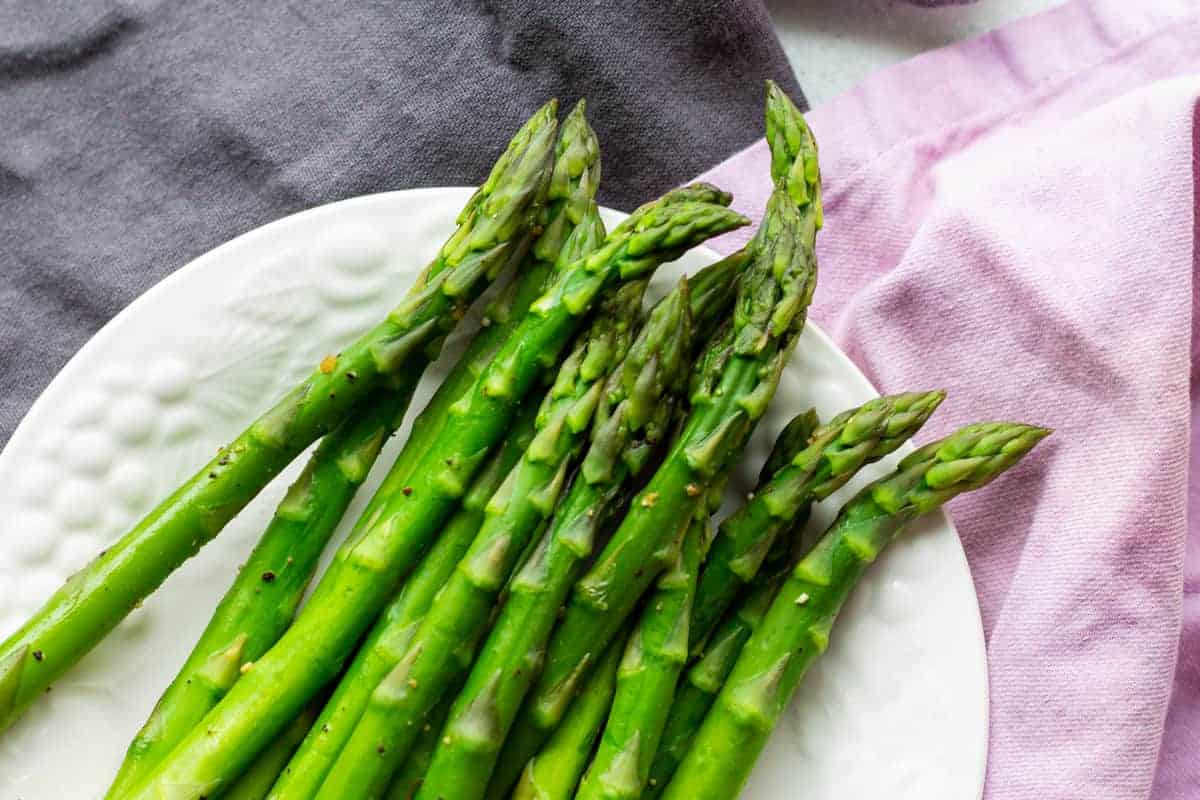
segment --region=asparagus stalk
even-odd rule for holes
[[[626,647],[617,675],[614,698],[597,750],[576,796],[580,800],[639,798],[648,776],[649,768],[668,714],[677,681],[688,657],[689,620],[703,549],[707,536],[708,514],[704,508],[690,524],[673,568],[662,574]]]
[[[814,548],[798,563],[773,600],[761,623],[744,647],[730,675],[663,796],[664,800],[731,800],[737,796],[769,734],[808,667],[827,648],[830,630],[850,591],[884,547],[915,518],[942,505],[957,494],[983,486],[1016,463],[1050,431],[1026,425],[1000,422],[970,425],[944,439],[921,448],[902,460],[894,473],[867,487],[848,503]]]
[[[776,539],[766,557],[755,581],[738,600],[737,604],[708,639],[707,643],[687,671],[685,679],[678,687],[652,761],[643,794],[647,798],[655,798],[660,795],[687,749],[745,643],[764,614],[784,578],[802,543],[803,530],[808,520],[810,506],[798,511],[787,535]],[[815,412],[810,411],[793,419],[781,434],[759,477],[759,486],[763,485],[803,447],[817,424]]]
[[[607,649],[584,684],[562,723],[524,767],[519,780],[512,793],[513,800],[571,800],[592,754],[605,719],[609,712],[616,686],[617,672],[625,646],[624,637],[618,637]]]
[[[700,360],[698,379],[692,393],[692,411],[666,459],[640,494],[594,565],[577,584],[560,625],[551,639],[545,666],[500,755],[487,795],[494,798],[507,794],[523,766],[563,716],[583,676],[626,619],[657,573],[667,566],[688,519],[699,509],[710,483],[726,470],[731,456],[739,451],[772,397],[781,372],[802,329],[816,278],[814,247],[820,217],[819,184],[815,144],[806,128],[798,141],[798,159],[810,164],[796,174],[807,183],[803,190],[780,186],[773,194],[752,249],[752,263],[743,275],[733,320]],[[793,201],[796,196],[805,197],[803,205]]]
[[[585,115],[582,99],[565,119],[560,130],[541,233],[519,277],[487,311],[483,326],[412,426],[408,442],[362,516],[362,521],[375,519],[411,481],[413,467],[442,430],[453,404],[470,390],[472,384],[542,290],[556,260],[572,261],[594,248],[602,231],[591,209],[599,178],[599,146]],[[424,589],[403,590],[378,622],[311,732],[272,791],[272,798],[309,798],[316,792],[366,705],[371,690],[398,661],[415,622],[428,606]],[[483,517],[483,506],[524,449],[513,452],[509,446],[501,459],[495,459],[464,499],[463,506],[451,520],[433,550],[411,582],[432,590],[439,589],[478,531]],[[576,237],[570,234],[584,222],[585,226]],[[528,415],[527,424],[532,429],[532,415]]]
[[[649,798],[657,797],[685,752],[693,736],[749,634],[747,626],[755,624],[765,610],[801,543],[803,530],[809,515],[809,507],[800,510],[791,525],[789,535],[777,538],[769,550],[754,584],[739,600],[739,606],[722,623],[709,640],[708,647],[687,670],[685,682],[678,686],[659,740],[642,793]],[[819,424],[815,410],[811,409],[794,417],[782,430],[760,472],[756,492],[766,485],[774,474],[791,462],[795,455],[807,447]],[[722,669],[714,689],[707,693],[701,690],[712,682],[704,679]],[[695,641],[694,622],[690,629],[691,642]],[[699,680],[701,689],[694,685]]]
[[[807,447],[820,424],[815,408],[799,413],[787,422],[776,438],[771,450],[761,467],[757,480],[756,492],[769,481],[771,477],[794,459],[796,455]]]
[[[688,669],[685,678],[678,688],[651,765],[643,796],[651,800],[661,795],[690,747],[695,736],[746,643],[757,628],[786,575],[786,570],[767,571],[764,564],[764,572],[745,596],[714,632],[706,649]]]
[[[744,218],[713,202],[659,202],[643,207],[613,231],[596,251],[559,269],[548,289],[533,305],[465,395],[449,408],[447,423],[413,468],[412,483],[374,516],[368,517],[340,550],[306,606],[282,638],[158,767],[128,795],[133,800],[154,800],[164,786],[186,800],[212,794],[243,768],[340,668],[345,657],[455,507],[485,454],[504,435],[515,409],[549,362],[553,364],[601,290],[618,280],[637,279],[707,238],[746,223]],[[713,190],[714,200],[727,197]]]
[[[312,797],[347,740],[367,704],[371,691],[399,661],[418,624],[474,539],[484,519],[484,506],[531,442],[538,404],[527,400],[514,421],[509,435],[489,459],[464,496],[461,507],[449,521],[419,565],[381,615],[296,752],[269,793],[272,800]]]
[[[585,101],[581,99],[563,121],[559,130],[546,200],[537,223],[541,230],[517,276],[485,310],[483,323],[461,356],[412,425],[407,444],[365,510],[364,517],[373,514],[408,484],[412,468],[437,435],[448,416],[449,407],[470,388],[472,382],[543,290],[571,232],[584,218],[594,198],[600,179],[599,143],[587,120]]]
[[[383,796],[388,800],[412,800],[424,779],[450,709],[449,703],[443,702],[436,705],[428,714],[409,752],[397,770]],[[470,666],[472,656],[482,634],[473,639],[456,652],[454,665],[455,681],[447,693],[451,697],[461,689],[462,679]]]
[[[439,703],[427,718],[409,754],[395,774],[385,796],[387,800],[413,800],[424,781],[426,776],[450,709],[449,703]]]
[[[309,707],[284,729],[281,735],[256,757],[253,763],[233,784],[228,790],[219,795],[220,800],[262,800],[266,798],[272,786],[297,747],[301,742],[317,716],[317,706],[313,705]]]
[[[651,765],[644,794],[657,798],[674,772],[744,644],[764,613],[784,577],[780,568],[800,544],[800,534],[813,501],[826,497],[843,484],[862,465],[892,451],[924,422],[942,399],[941,393],[916,393],[873,400],[861,407],[839,415],[826,426],[815,428],[815,414],[799,415],[785,428],[764,468],[752,499],[723,524],[704,565],[693,611],[691,648],[698,658],[679,687]],[[746,595],[734,612],[722,622],[701,654],[717,614],[722,613],[736,594]],[[807,481],[809,487],[786,491],[790,481]],[[786,492],[790,499],[780,506],[770,497]],[[772,513],[755,513],[750,510],[766,502]],[[874,448],[865,447],[871,437],[876,438]],[[741,569],[729,572],[730,563]],[[723,578],[706,584],[715,575]]]
[[[524,547],[539,524],[551,515],[584,441],[609,373],[624,357],[637,326],[646,282],[640,279],[623,285],[605,300],[591,326],[562,365],[537,417],[535,438],[486,507],[482,528],[407,646],[404,657],[374,691],[353,733],[315,797],[342,800],[381,796],[397,768],[406,757],[425,718],[456,674],[449,666],[453,654],[481,632]]]
[[[694,634],[690,620],[705,545],[708,541],[708,508],[698,513],[684,539],[673,568],[660,577],[656,591],[648,598],[639,623],[632,636],[617,675],[617,689],[595,758],[589,767],[577,796],[583,800],[637,798],[642,794],[668,718],[679,677],[688,659],[689,642]],[[810,411],[794,418],[779,436],[762,471],[768,477],[804,447],[816,424],[815,412]],[[717,498],[717,492],[710,492],[710,497]]]
[[[175,569],[222,529],[277,473],[308,446],[348,417],[377,386],[413,386],[465,309],[506,264],[522,253],[548,183],[548,167],[554,139],[556,106],[552,101],[535,114],[517,134],[463,215],[458,228],[397,309],[334,359],[323,361],[321,367],[248,428],[114,544],[69,580],[17,631],[0,646],[0,686],[12,687],[0,697],[0,730],[7,726],[58,677],[94,646]]]
[[[587,453],[566,497],[554,514],[549,531],[524,567],[515,575],[499,617],[454,706],[418,798],[453,797],[460,800],[481,796],[504,738],[534,677],[559,609],[618,498],[662,438],[686,369],[691,312],[687,282],[683,282],[652,309],[647,321],[621,365],[615,369],[601,398]],[[700,280],[705,289],[697,312],[704,316],[710,306],[731,303],[732,291],[718,292],[710,276]],[[725,273],[721,267],[725,287],[731,286],[736,273]],[[490,721],[486,726],[478,724],[483,715]]]
[[[857,408],[842,413],[813,433],[812,442],[755,491],[751,499],[721,524],[702,571],[692,619],[692,650],[696,653],[738,594],[757,574],[762,561],[781,531],[791,526],[799,511],[825,498],[844,485],[863,466],[884,457],[910,438],[925,422],[944,398],[943,392],[919,392],[876,398]]]
[[[201,720],[239,677],[242,664],[253,661],[270,648],[289,625],[326,545],[387,438],[401,422],[412,392],[379,391],[371,397],[362,416],[344,424],[321,442],[302,474],[290,488],[252,554],[238,574],[185,663],[130,746],[106,798],[118,798],[145,775]]]

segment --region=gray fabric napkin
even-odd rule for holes
[[[762,79],[773,78],[801,97],[760,0],[473,0],[187,2],[91,0],[0,0],[0,444],[5,442],[28,407],[67,359],[109,318],[171,271],[222,242],[288,213],[355,195],[403,188],[479,182],[512,130],[551,95],[567,104],[583,94],[604,149],[603,202],[626,209],[698,173],[761,136]]]

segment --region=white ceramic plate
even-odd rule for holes
[[[38,400],[0,456],[0,514],[7,535],[0,543],[0,636],[7,635],[70,574],[142,515],[283,391],[386,312],[448,234],[469,189],[447,188],[396,192],[363,197],[303,212],[248,233],[195,260],[134,302],[81,349]],[[936,514],[887,551],[849,602],[827,655],[814,667],[754,773],[747,795],[757,799],[960,800],[981,795],[987,735],[987,694],[984,646],[976,598],[959,540],[948,518]],[[299,466],[301,459],[126,621],[0,739],[0,797],[42,800],[100,798],[127,745],[191,646]],[[747,491],[774,435],[793,414],[815,405],[824,418],[876,394],[865,377],[810,323],[732,491]],[[711,252],[696,252],[659,272],[657,290],[716,258]],[[419,408],[445,370],[449,357],[432,369],[413,405]],[[817,509],[813,525],[823,522],[861,479]],[[378,469],[346,517],[352,521],[380,478]]]

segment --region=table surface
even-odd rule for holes
[[[979,35],[1015,19],[1062,4],[1067,0],[981,0],[973,4],[926,8],[894,0],[769,0],[768,5],[785,51],[811,104],[815,106],[849,89],[873,72],[923,52]]]

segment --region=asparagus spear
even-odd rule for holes
[[[395,311],[335,358],[323,361],[321,367],[256,421],[112,546],[72,577],[17,631],[0,646],[0,686],[12,687],[0,697],[0,730],[10,724],[28,704],[95,645],[176,568],[223,528],[277,473],[310,444],[345,419],[377,387],[393,383],[398,387],[415,385],[415,379],[437,352],[462,312],[507,263],[522,252],[548,182],[549,159],[554,139],[556,105],[551,101],[519,131],[461,218],[459,227]]]
[[[412,467],[437,435],[448,416],[448,408],[470,388],[472,382],[541,292],[572,231],[584,218],[594,198],[600,179],[599,143],[587,120],[585,101],[581,99],[562,122],[555,147],[553,165],[545,203],[537,223],[541,230],[517,276],[485,311],[483,323],[460,358],[412,425],[407,444],[365,510],[363,516],[372,515],[408,483]]]
[[[692,619],[692,650],[697,652],[738,593],[756,576],[764,557],[780,532],[790,526],[800,510],[825,498],[844,485],[862,467],[894,451],[922,426],[945,396],[942,392],[921,392],[876,398],[857,408],[843,412],[813,433],[811,443],[755,491],[751,499],[721,524],[702,571]]]
[[[562,723],[524,767],[519,780],[512,793],[513,800],[571,800],[575,795],[575,790],[593,752],[595,743],[609,711],[615,690],[617,672],[625,646],[624,637],[618,637],[607,649],[584,684]]]
[[[589,572],[579,581],[549,647],[545,666],[502,751],[487,794],[491,797],[506,795],[524,764],[561,719],[587,669],[623,623],[655,576],[665,567],[686,523],[699,507],[711,482],[727,468],[730,456],[739,452],[770,400],[804,322],[816,277],[814,245],[820,217],[819,184],[815,145],[805,127],[798,158],[812,164],[797,174],[809,184],[802,190],[780,187],[772,196],[753,247],[752,263],[743,275],[732,323],[700,360],[700,377],[692,393],[692,412],[662,465],[639,495],[613,537]],[[801,195],[806,198],[802,206],[792,199]]]
[[[627,283],[607,297],[590,327],[561,366],[556,379],[539,412],[533,441],[485,508],[485,521],[471,546],[447,582],[408,645],[403,658],[374,691],[355,729],[315,797],[342,800],[380,796],[409,750],[425,718],[456,674],[448,665],[454,653],[483,630],[491,610],[532,533],[552,513],[585,438],[609,373],[625,356],[640,318],[645,279]]]
[[[782,580],[779,566],[799,544],[800,532],[812,502],[824,498],[845,483],[862,465],[894,450],[924,422],[942,399],[941,393],[916,393],[876,399],[859,408],[841,414],[825,426],[814,429],[815,414],[798,415],[783,431],[761,474],[759,484],[748,503],[724,522],[704,565],[691,619],[691,650],[698,653],[714,627],[716,619],[752,579],[757,581],[737,612],[725,620],[700,660],[688,671],[688,679],[678,688],[646,777],[645,794],[656,798],[674,771],[742,647]],[[644,702],[664,705],[665,697]]]
[[[384,507],[411,483],[412,469],[450,418],[449,409],[464,394],[542,290],[556,260],[570,262],[592,250],[603,231],[590,207],[599,181],[599,147],[594,133],[588,124],[582,99],[561,125],[541,234],[519,276],[487,311],[485,322],[459,361],[414,422],[409,439],[381,487],[365,509],[360,523],[377,518]],[[272,798],[306,798],[315,793],[361,714],[371,690],[399,660],[415,619],[424,613],[428,599],[422,590],[403,590],[376,625],[311,732],[272,791]],[[478,531],[483,505],[523,450],[506,449],[503,470],[495,462],[468,493],[459,512],[451,520],[416,577],[411,580],[424,587],[439,588]],[[576,237],[570,234],[583,223],[587,224]]]
[[[436,705],[426,717],[408,755],[402,762],[383,796],[388,800],[412,800],[424,779],[450,708],[448,701]],[[455,680],[446,695],[452,696],[459,691],[480,637],[476,637],[456,652],[454,662]],[[523,552],[522,559],[528,554]]]
[[[657,797],[685,752],[694,734],[749,634],[747,626],[755,624],[765,610],[801,543],[803,530],[809,515],[809,507],[800,510],[790,526],[788,535],[776,538],[767,554],[755,582],[739,601],[739,605],[722,623],[709,640],[707,649],[688,670],[684,682],[677,687],[642,794],[650,798]],[[775,473],[787,466],[795,456],[807,446],[819,423],[815,410],[811,409],[794,417],[780,433],[760,472],[756,492],[761,491]],[[714,672],[720,672],[714,688],[705,693]],[[689,631],[691,643],[695,641],[694,621]]]
[[[441,731],[450,710],[450,703],[439,703],[427,718],[409,754],[397,771],[385,795],[386,800],[413,800],[424,781],[441,735]]]
[[[747,641],[757,628],[786,575],[786,570],[767,571],[764,564],[764,573],[714,632],[706,649],[688,669],[685,678],[677,689],[659,744],[652,761],[643,795],[648,800],[659,797],[689,749],[696,734]]]
[[[658,202],[642,207],[611,233],[595,252],[563,267],[463,397],[450,406],[446,425],[413,468],[412,484],[365,522],[340,550],[306,606],[282,638],[158,767],[128,795],[133,800],[155,800],[160,788],[167,787],[186,800],[214,793],[234,775],[338,672],[345,657],[455,506],[486,452],[504,435],[516,407],[548,363],[553,363],[602,289],[620,279],[637,279],[706,238],[746,223],[744,218],[713,202]],[[713,199],[728,198],[714,189]]]
[[[650,764],[669,711],[674,689],[688,656],[689,620],[703,549],[707,536],[708,515],[704,508],[690,524],[673,567],[661,576],[627,645],[617,675],[614,698],[597,750],[576,795],[579,800],[638,798],[647,779]]]
[[[269,793],[272,799],[310,797],[314,795],[353,729],[367,703],[371,691],[400,659],[415,629],[477,534],[484,517],[484,506],[518,460],[531,440],[538,404],[527,400],[514,421],[509,435],[489,459],[464,496],[461,507],[450,520],[419,565],[381,615],[296,752]]]
[[[289,759],[317,717],[317,705],[309,707],[287,726],[279,737],[257,756],[252,764],[233,784],[229,789],[219,795],[220,800],[263,800],[268,794],[272,786]]]
[[[777,437],[759,473],[755,492],[760,491],[775,473],[787,466],[797,455],[807,447],[820,424],[818,415],[814,407],[798,414],[788,421]]]
[[[684,681],[678,687],[651,764],[643,794],[647,798],[655,798],[660,794],[682,758],[746,641],[765,612],[802,543],[803,530],[808,520],[810,506],[799,511],[785,536],[777,537],[770,549],[754,582],[739,598],[737,604],[708,639],[704,649],[687,671]],[[759,486],[765,485],[774,473],[783,468],[805,446],[818,424],[815,412],[811,410],[794,418],[781,433],[759,476]]]
[[[684,282],[655,306],[621,366],[614,370],[600,401],[588,451],[566,497],[553,516],[549,530],[524,568],[515,575],[499,617],[455,704],[418,798],[454,797],[458,800],[481,796],[503,740],[537,671],[538,662],[557,617],[558,610],[620,494],[661,439],[686,369],[686,349],[691,336],[688,282]],[[698,312],[704,316],[709,305],[728,305],[707,277],[700,280],[705,289]],[[726,287],[737,274],[722,269]],[[478,724],[484,714],[490,720],[487,726]]]
[[[867,487],[844,507],[835,522],[793,570],[745,647],[682,763],[663,794],[664,800],[731,800],[737,796],[769,734],[808,667],[827,647],[830,630],[848,594],[880,551],[916,517],[934,509],[961,492],[979,488],[1016,463],[1050,431],[1026,425],[1000,422],[970,425],[944,439],[921,448],[902,460],[894,473]]]
[[[202,719],[238,678],[241,665],[255,660],[277,640],[291,621],[320,556],[362,481],[366,478],[385,441],[400,423],[412,392],[380,391],[370,397],[364,414],[325,437],[297,481],[290,488],[252,554],[238,574],[185,663],[130,746],[106,798],[118,798],[146,774]]]
[[[680,674],[688,658],[689,642],[695,633],[690,621],[705,544],[708,540],[708,508],[700,511],[685,536],[673,568],[661,576],[656,590],[647,600],[618,672],[616,694],[595,756],[590,765],[577,796],[583,800],[606,798],[638,798],[646,786],[652,761],[665,727]],[[779,436],[763,469],[765,481],[805,447],[816,423],[815,412],[810,411],[794,418]],[[716,491],[709,494],[717,500]]]

